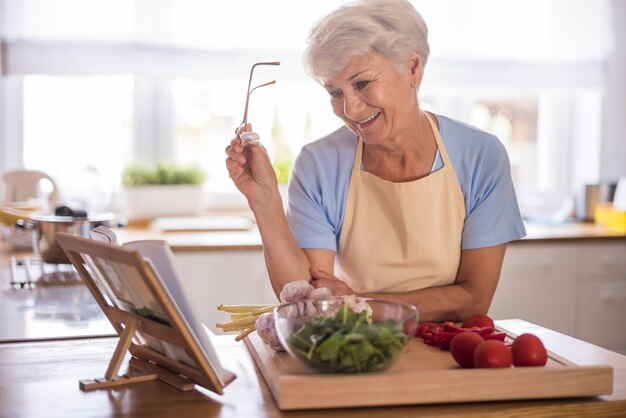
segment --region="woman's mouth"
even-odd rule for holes
[[[355,121],[359,127],[363,127],[366,126],[376,119],[381,113],[382,112],[378,112],[365,119],[359,121]]]

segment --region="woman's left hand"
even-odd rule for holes
[[[332,290],[333,296],[358,295],[353,289],[352,289],[343,281],[328,273],[315,267],[311,267],[310,272],[312,279],[311,285],[317,288],[326,287]]]

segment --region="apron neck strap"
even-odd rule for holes
[[[444,166],[449,165],[449,160],[447,152],[443,145],[443,141],[440,135],[438,128],[429,112],[424,112],[431,126],[432,130],[435,140],[438,151],[439,150]],[[360,136],[357,136],[357,147],[356,154],[353,167],[353,170],[360,170],[361,166],[364,144]]]
[[[437,147],[444,165],[445,166],[450,166],[448,155],[443,143],[439,130],[433,119],[434,115],[433,116],[428,112],[424,112],[431,126]]]
[[[362,140],[360,136],[357,136],[357,149],[353,167],[353,170],[355,170],[359,171],[361,167],[362,156],[363,152],[364,145]]]

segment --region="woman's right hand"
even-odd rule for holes
[[[260,144],[248,144],[244,147],[241,139],[237,136],[231,140],[231,143],[225,149],[227,155],[226,164],[230,177],[236,186],[247,199],[251,207],[257,204],[261,205],[269,202],[273,197],[280,196],[278,189],[276,176],[268,154],[265,148]],[[237,131],[238,136],[241,132],[252,130],[249,124]]]

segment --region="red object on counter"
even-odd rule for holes
[[[462,327],[465,328],[470,328],[475,326],[478,327],[488,327],[495,328],[494,320],[487,315],[483,314],[477,314],[468,318],[463,322]]]
[[[475,348],[485,341],[478,333],[467,331],[457,334],[452,340],[450,346],[450,351],[455,361],[461,366],[465,368],[474,368],[474,363],[473,359]]]
[[[477,333],[486,340],[498,340],[504,342],[507,333],[495,331],[493,327],[475,327],[465,328],[454,325],[452,322],[437,323],[431,322],[427,322],[419,324],[416,335],[423,340],[426,345],[437,346],[443,350],[449,350],[451,341],[453,337],[462,332],[468,331]]]
[[[539,338],[532,334],[526,333],[517,337],[511,346],[511,351],[513,358],[513,365],[516,367],[533,367],[544,366],[547,362],[548,356],[547,351]]]
[[[475,349],[473,359],[474,367],[479,368],[505,368],[511,366],[513,359],[511,351],[503,342],[496,340],[490,340],[480,343]]]

